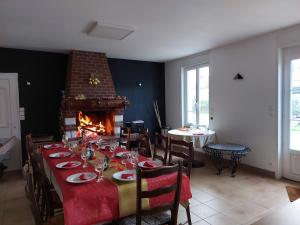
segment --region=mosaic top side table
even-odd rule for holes
[[[224,156],[229,156],[230,158],[230,165],[232,168],[231,172],[231,176],[234,177],[239,163],[241,160],[241,158],[247,155],[247,153],[251,151],[248,147],[242,145],[236,144],[231,144],[227,143],[229,144],[208,144],[203,147],[204,151],[208,154],[213,161],[218,170],[217,174],[220,175],[224,167],[223,165],[224,161]]]

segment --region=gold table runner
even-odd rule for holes
[[[104,171],[104,177],[108,179],[116,185],[118,190],[119,204],[119,215],[120,217],[124,217],[135,214],[136,212],[136,200],[137,194],[136,189],[136,182],[120,182],[114,179],[112,176],[114,173],[119,172],[118,168],[127,169],[126,167],[118,162],[113,161],[109,163],[109,167],[108,169]],[[150,207],[149,199],[148,198],[142,200],[142,208],[145,209],[149,209]],[[142,190],[147,190],[148,188],[146,179],[142,179]],[[96,158],[104,158],[105,156],[104,154],[98,151],[96,151]],[[95,162],[95,160],[89,160],[89,163],[93,165]]]

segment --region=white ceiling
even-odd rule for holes
[[[273,30],[300,23],[300,0],[0,0],[0,46],[5,47],[52,51],[57,52],[66,52],[73,49],[103,52],[107,53],[108,57],[154,61],[165,61],[207,50],[222,45]],[[122,41],[109,40],[88,36],[85,32],[92,21],[96,21],[120,25],[133,26],[137,30]]]

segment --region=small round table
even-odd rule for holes
[[[223,164],[223,160],[226,155],[230,156],[230,164],[232,168],[231,175],[233,177],[235,176],[236,170],[238,165],[241,160],[242,157],[246,156],[247,153],[251,151],[248,147],[242,145],[236,144],[208,144],[203,147],[204,151],[208,154],[213,161],[218,171],[216,175],[220,175],[224,167]]]
[[[176,140],[183,140],[187,142],[193,142],[194,150],[195,151],[201,152],[202,147],[209,143],[213,143],[215,140],[215,132],[211,130],[205,131],[199,129],[183,128],[179,128],[177,129],[169,130],[168,133],[168,137],[173,139]],[[202,161],[194,159],[192,163],[193,167],[201,167],[205,165]]]

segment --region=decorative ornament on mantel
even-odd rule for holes
[[[73,98],[76,100],[86,100],[86,96],[85,95],[81,93],[82,94],[79,94]]]
[[[101,84],[99,83],[101,83],[99,78],[97,74],[98,73],[91,73],[89,79],[89,84],[93,86],[97,86]]]

